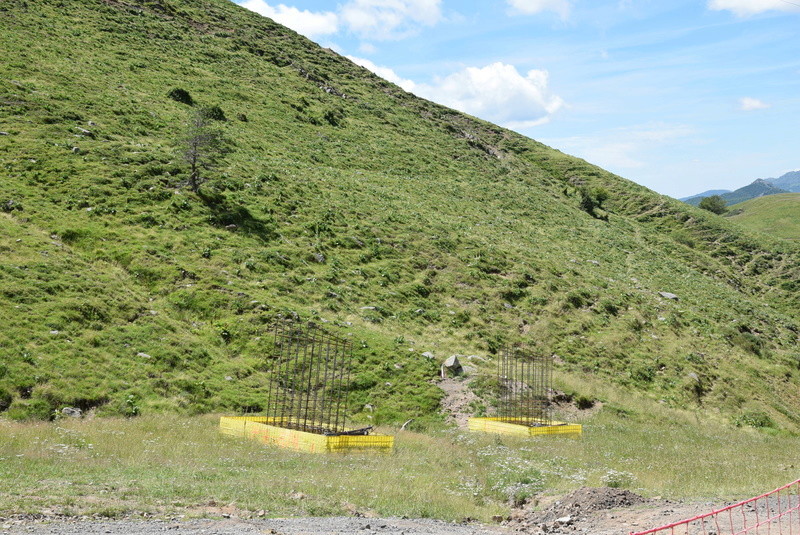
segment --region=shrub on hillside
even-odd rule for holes
[[[0,412],[7,410],[10,406],[12,402],[13,398],[11,394],[7,390],[0,388]]]
[[[747,426],[757,428],[771,428],[775,425],[771,418],[767,414],[762,411],[748,411],[736,417],[735,417],[733,422],[735,426],[740,427]]]
[[[603,217],[599,216],[596,211],[598,209],[603,209],[602,203],[610,197],[609,193],[605,188],[599,187],[590,188],[587,186],[581,186],[579,189],[579,194],[581,198],[579,205],[581,209],[593,217],[599,219],[607,219],[607,216]]]
[[[168,92],[167,96],[173,100],[177,102],[189,105],[193,105],[194,103],[193,99],[189,93],[189,92],[181,88],[173,88]]]
[[[216,121],[227,121],[227,118],[223,110],[219,106],[215,105],[201,109],[201,113],[204,118]]]
[[[702,209],[706,210],[719,215],[723,214],[728,211],[726,207],[726,203],[724,199],[719,195],[711,195],[713,196],[706,197],[701,200],[698,206]]]

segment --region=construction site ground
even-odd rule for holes
[[[234,509],[217,511],[214,518],[194,519],[178,516],[153,519],[132,519],[107,520],[86,517],[72,518],[37,516],[23,516],[0,519],[0,534],[15,534],[89,535],[94,534],[131,535],[151,535],[167,533],[178,535],[239,535],[262,534],[287,535],[324,535],[351,534],[374,535],[464,535],[525,533],[563,535],[591,534],[596,535],[624,535],[702,514],[726,505],[715,501],[675,502],[659,499],[647,499],[624,489],[583,487],[564,496],[543,498],[513,510],[510,516],[488,525],[473,522],[447,523],[428,519],[374,518],[362,516],[315,518],[306,517],[267,519]]]

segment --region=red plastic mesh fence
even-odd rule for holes
[[[651,534],[666,535],[800,535],[800,479],[772,492],[705,514],[657,528],[630,534],[633,535],[647,535]]]

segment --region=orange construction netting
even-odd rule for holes
[[[633,533],[630,535],[648,535],[652,534],[665,535],[800,535],[800,479],[768,493],[692,518],[645,531]]]

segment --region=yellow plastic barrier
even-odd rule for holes
[[[528,420],[516,419],[521,423],[512,423],[507,421],[503,421],[499,418],[469,418],[468,423],[468,427],[470,431],[476,431],[519,436],[557,435],[578,438],[582,432],[582,426],[578,424],[569,424],[562,422],[550,422],[549,425],[529,425]]]
[[[238,417],[220,417],[220,432],[226,435],[256,440],[265,444],[278,446],[284,448],[312,453],[347,452],[370,452],[387,453],[392,451],[394,437],[385,435],[347,435],[329,436],[296,430],[280,426],[292,423],[292,419],[281,419],[251,416],[242,416]]]

